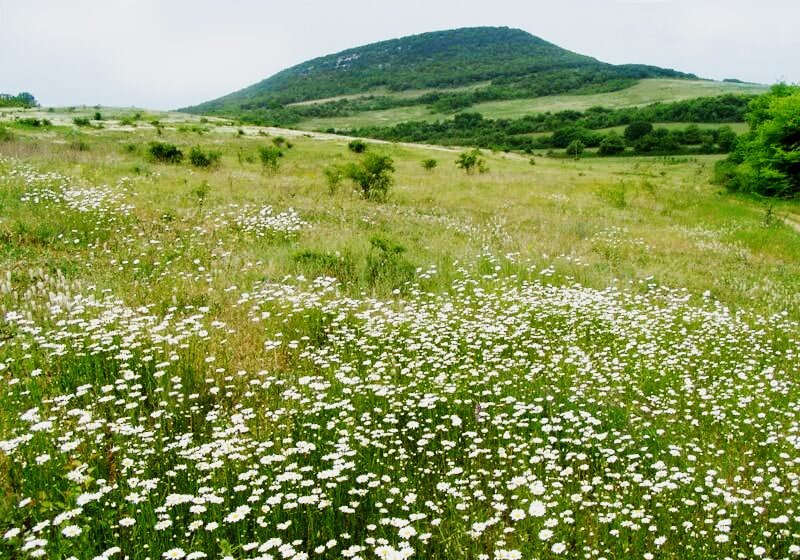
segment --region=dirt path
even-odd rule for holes
[[[796,232],[800,233],[800,218],[792,214],[784,217],[784,221],[789,227],[793,228]]]

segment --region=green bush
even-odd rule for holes
[[[342,180],[346,175],[344,166],[333,164],[327,166],[322,170],[326,180],[330,194],[335,194],[338,190],[338,188]]]
[[[392,174],[395,170],[392,158],[387,155],[372,153],[367,153],[359,163],[351,163],[343,168],[345,176],[352,180],[360,189],[361,194],[365,199],[376,200],[385,200],[393,180]]]
[[[273,143],[276,147],[280,148],[285,147],[286,149],[290,149],[294,146],[293,145],[292,143],[288,141],[282,136],[278,136],[273,139]]]
[[[369,286],[397,289],[404,287],[413,280],[416,272],[416,267],[404,257],[405,247],[382,236],[375,236],[370,239],[371,250],[367,256],[366,271],[366,279]]]
[[[747,117],[751,131],[739,139],[733,152],[725,162],[717,165],[716,177],[730,190],[747,192],[763,196],[788,198],[800,195],[800,86],[777,84],[769,93],[752,100]]]
[[[198,146],[194,146],[189,153],[189,161],[193,166],[201,168],[206,168],[218,165],[221,158],[221,153],[214,151],[205,152]]]
[[[87,126],[91,126],[91,120],[85,117],[76,117],[74,118],[73,119],[73,123],[77,126],[83,127]]]
[[[615,132],[607,134],[601,142],[598,151],[599,155],[606,156],[611,156],[620,154],[625,151],[625,140]]]
[[[624,129],[624,137],[629,143],[633,143],[653,131],[653,125],[648,122],[637,121],[630,124]]]
[[[330,252],[324,252],[309,250],[303,250],[296,253],[292,256],[294,262],[298,265],[305,276],[312,278],[323,276],[335,277],[344,282],[351,283],[355,281],[357,277],[356,272],[356,261],[350,253]]]
[[[16,123],[22,126],[36,128],[50,126],[53,124],[48,119],[44,119],[32,118],[27,118],[17,119]]]
[[[283,157],[283,153],[277,146],[263,146],[259,148],[259,156],[262,164],[265,169],[272,172],[276,172],[280,164],[280,158]]]
[[[148,152],[151,158],[155,161],[163,163],[177,164],[181,162],[183,158],[183,152],[175,146],[176,145],[160,142],[151,142],[149,145]]]
[[[484,173],[488,171],[488,167],[487,167],[479,149],[474,149],[461,153],[455,162],[456,166],[466,171],[466,173],[471,174],[477,170],[480,173]]]
[[[204,180],[198,185],[192,188],[190,192],[195,198],[199,207],[202,207],[203,204],[210,191],[210,186],[208,182]]]
[[[581,140],[575,139],[566,147],[566,153],[570,156],[578,159],[585,149],[585,144]]]
[[[436,168],[438,164],[437,160],[432,158],[429,158],[422,161],[422,167],[427,171],[431,171],[435,168]]]
[[[364,141],[359,139],[356,139],[349,142],[348,147],[349,150],[355,153],[364,153],[367,149],[367,145]]]
[[[14,140],[15,136],[14,136],[13,132],[2,126],[0,126],[0,142],[8,142]]]

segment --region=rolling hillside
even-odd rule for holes
[[[515,119],[538,113],[566,111],[585,111],[593,107],[602,107],[613,109],[643,106],[655,103],[665,103],[727,94],[746,95],[763,93],[769,89],[765,85],[681,79],[644,79],[632,86],[618,91],[589,94],[566,93],[558,95],[489,101],[470,106],[467,110],[479,112],[486,118],[501,119]],[[408,121],[423,121],[432,122],[453,116],[434,112],[428,106],[416,105],[379,110],[357,112],[347,115],[328,117],[311,117],[296,124],[297,128],[310,130],[347,129],[375,126],[389,126]]]
[[[521,30],[505,28],[480,27],[428,33],[361,46],[311,60],[282,71],[263,81],[218,99],[187,108],[186,112],[247,117],[251,120],[283,120],[278,110],[288,105],[300,103],[315,100],[326,100],[340,110],[363,110],[364,93],[370,93],[368,100],[380,99],[382,105],[403,106],[439,103],[446,109],[476,102],[541,96],[567,92],[594,93],[619,89],[635,84],[638,79],[659,77],[696,78],[691,75],[651,66],[606,64],[590,57],[571,52]],[[422,90],[418,95],[396,96],[392,93]],[[452,89],[481,84],[464,92]],[[315,110],[299,114],[320,113],[318,103]]]

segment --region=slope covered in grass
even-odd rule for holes
[[[721,192],[707,181],[716,158],[638,158],[572,161],[484,153],[489,171],[468,176],[453,165],[458,152],[441,148],[368,142],[367,149],[393,157],[397,179],[385,204],[363,200],[346,182],[332,189],[322,173],[328,164],[358,161],[342,138],[255,127],[234,128],[222,120],[105,110],[104,128],[69,125],[80,113],[25,111],[25,118],[48,116],[54,124],[31,128],[0,118],[13,135],[0,143],[0,530],[2,557],[257,558],[648,558],[794,557],[798,551],[800,389],[795,378],[800,344],[800,236],[782,217],[798,211],[797,202],[783,200],[771,208]],[[158,163],[148,158],[148,144],[155,141],[220,153],[216,167]],[[284,150],[277,169],[262,167],[258,150],[268,146]],[[430,171],[420,164],[431,157],[440,163]]]
[[[613,89],[630,85],[632,80],[650,77],[691,77],[680,72],[642,65],[611,65],[566,50],[521,30],[505,28],[479,27],[426,33],[357,47],[304,62],[237,92],[187,109],[193,113],[248,117],[252,119],[272,114],[268,112],[283,105],[312,100],[338,98],[371,92],[384,88],[390,91],[463,87],[482,82],[492,82],[481,89],[481,95],[496,99],[590,88]],[[422,99],[412,100],[405,104],[419,103]]]
[[[533,114],[571,110],[584,111],[593,107],[602,107],[612,109],[643,106],[659,102],[666,103],[702,97],[729,94],[759,94],[767,91],[769,87],[756,84],[745,84],[696,80],[645,79],[632,86],[618,91],[583,95],[564,94],[531,98],[513,99],[480,103],[470,106],[464,112],[479,112],[486,118],[514,119]],[[454,115],[445,115],[431,111],[429,107],[417,105],[381,110],[360,112],[349,116],[312,118],[299,122],[296,127],[308,130],[326,130],[330,128],[344,130],[375,126],[389,126],[408,121],[421,121],[432,122],[444,119],[451,119]]]

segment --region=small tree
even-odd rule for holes
[[[567,146],[566,151],[567,154],[573,157],[577,160],[584,151],[585,147],[584,143],[580,140],[574,140]]]
[[[438,163],[436,159],[430,158],[429,159],[425,159],[422,163],[422,167],[427,171],[431,171],[435,168],[437,167]]]
[[[487,167],[479,149],[476,148],[460,154],[455,163],[457,167],[465,170],[467,174],[472,174],[476,170],[480,173],[488,172],[488,167]]]
[[[283,155],[282,151],[278,148],[274,146],[263,146],[259,148],[259,154],[262,164],[266,170],[273,172],[277,171],[280,163],[280,159]]]
[[[365,199],[376,200],[385,200],[393,180],[392,174],[395,170],[393,160],[387,155],[372,153],[367,153],[359,163],[351,163],[344,167],[344,174],[349,178],[360,188],[361,194]]]

